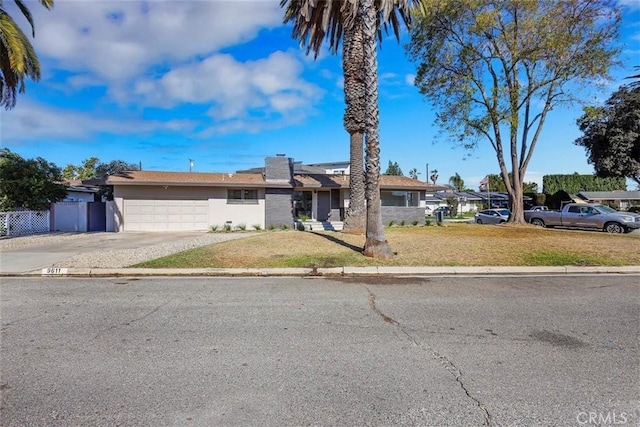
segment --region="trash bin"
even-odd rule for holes
[[[436,220],[437,223],[439,223],[443,222],[444,218],[444,213],[441,209],[440,211],[435,212]]]

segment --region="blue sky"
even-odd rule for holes
[[[35,46],[42,65],[42,79],[37,83],[29,81],[14,110],[0,112],[1,144],[27,158],[40,156],[63,167],[94,156],[105,162],[117,159],[138,163],[146,170],[189,171],[189,158],[194,160],[194,172],[228,172],[264,165],[264,158],[281,152],[305,164],[349,160],[348,136],[342,125],[344,102],[340,58],[324,51],[317,60],[307,56],[291,38],[291,27],[281,25],[282,13],[277,1],[57,1],[53,10],[47,11],[36,2],[28,1],[36,23]],[[389,160],[398,162],[405,174],[415,167],[424,181],[427,167],[439,170],[440,182],[459,172],[467,186],[475,187],[486,174],[499,172],[495,154],[487,142],[471,153],[453,145],[444,138],[436,139],[433,109],[412,84],[415,67],[406,57],[401,44],[388,36],[379,51],[381,162],[383,172]],[[526,180],[541,183],[543,174],[568,173],[593,173],[583,149],[572,143],[581,134],[574,123],[582,108],[578,105],[552,111],[530,163]],[[613,70],[614,81],[598,94],[587,88],[594,103],[606,99],[640,63],[640,0],[621,0],[623,11],[621,60],[626,67]],[[14,17],[20,17],[11,2],[5,2]]]

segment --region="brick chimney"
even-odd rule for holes
[[[268,182],[272,182],[291,183],[293,180],[293,160],[284,154],[278,154],[274,157],[267,157],[265,160],[265,180]]]

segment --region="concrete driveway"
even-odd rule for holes
[[[126,232],[114,233],[99,232],[95,233],[52,233],[39,235],[6,237],[0,239],[0,273],[8,274],[33,271],[53,266],[59,266],[79,255],[88,255],[92,258],[97,259],[106,254],[120,252],[124,254],[145,251],[153,247],[172,245],[176,248],[175,253],[184,249],[184,245],[207,234],[202,232]]]

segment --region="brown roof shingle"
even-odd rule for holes
[[[258,173],[201,173],[179,172],[147,171],[128,171],[107,177],[105,185],[172,185],[195,186],[233,186],[266,187],[330,188],[349,188],[349,175],[303,174],[295,174],[293,184],[268,182],[264,179],[263,175]],[[407,177],[399,176],[381,175],[380,180],[381,189],[432,190],[439,190],[445,187],[437,186]]]
[[[128,171],[115,175],[109,176],[105,183],[108,185],[164,185],[168,184],[177,185],[214,186],[243,185],[250,186],[265,187],[265,178],[260,174],[209,173],[166,172],[152,171]]]

